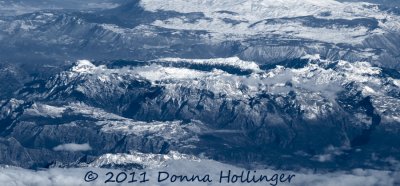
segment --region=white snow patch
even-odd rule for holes
[[[138,164],[143,165],[147,168],[152,168],[165,167],[168,161],[177,160],[200,161],[200,159],[194,156],[179,153],[175,151],[171,151],[167,154],[147,154],[134,151],[129,154],[122,153],[114,154],[105,154],[101,156],[91,163],[90,162],[89,167],[99,167],[103,165],[110,164],[129,164],[134,163]]]
[[[89,73],[93,71],[93,70],[97,67],[88,60],[78,60],[76,64],[72,69],[72,71],[82,73]]]
[[[110,24],[101,24],[100,26],[107,30],[111,31],[118,34],[123,34],[125,33],[125,29],[123,29],[117,26],[118,25]]]
[[[368,86],[364,86],[364,87],[362,91],[363,95],[367,95],[376,94],[376,91],[370,87]]]
[[[316,54],[310,55],[312,54],[308,54],[300,58],[303,59],[316,60],[320,60],[321,59],[320,54]]]
[[[165,139],[178,139],[188,134],[184,128],[178,121],[172,122],[148,122],[150,123],[145,122],[128,120],[111,121],[105,120],[107,121],[100,121],[95,124],[103,126],[102,131],[115,133],[116,132],[121,132],[127,134],[134,134],[140,136],[148,135],[152,135],[159,136]],[[185,129],[190,126],[185,125]]]
[[[48,117],[55,118],[61,117],[64,112],[66,108],[62,107],[58,107],[42,104],[38,103],[34,103],[31,108],[30,108],[25,111],[26,113],[26,114],[38,116]]]
[[[208,75],[206,74],[208,73],[195,70],[187,69],[183,68],[165,67],[157,66],[153,65],[153,66],[138,68],[136,71],[139,75],[151,81],[155,82],[155,81],[172,79],[177,80],[191,79],[204,77]]]
[[[244,61],[237,57],[231,57],[229,58],[224,58],[204,59],[192,59],[172,58],[162,58],[154,61],[161,62],[170,62],[177,63],[181,62],[197,64],[219,65],[233,66],[236,67],[247,70],[261,71],[258,65],[254,62],[250,61]]]
[[[394,86],[395,85],[398,87],[400,87],[400,80],[396,79],[393,79]]]

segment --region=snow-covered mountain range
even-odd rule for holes
[[[169,166],[168,162],[204,162],[253,169],[343,171],[358,169],[375,169],[395,174],[399,170],[400,84],[400,11],[395,2],[374,1],[296,0],[291,1],[253,0],[230,1],[226,0],[140,0],[92,0],[84,3],[80,1],[0,1],[0,53],[0,89],[5,90],[0,93],[0,164],[32,169],[82,168],[97,168],[129,170],[133,169],[146,170]]]
[[[298,58],[308,54],[317,54],[330,59],[343,59],[348,61],[367,60],[377,65],[398,68],[396,61],[398,61],[399,15],[396,8],[362,2],[340,2],[332,0],[316,1],[299,0],[295,1],[223,1],[162,1],[132,1],[115,8],[94,11],[44,10],[18,16],[0,16],[0,35],[2,52],[1,57],[8,61],[22,61],[20,56],[27,54],[34,56],[36,60],[66,61],[63,59],[133,59],[150,60],[162,57],[201,58],[229,57],[235,55],[247,60],[263,63],[273,63],[289,58]],[[103,51],[100,53],[92,52],[97,50]],[[48,52],[50,46],[54,49]]]
[[[399,77],[367,62],[330,61],[315,55],[274,65],[259,65],[254,62],[241,60],[237,58],[199,59],[189,59],[167,58],[149,61],[114,61],[93,63],[87,60],[80,60],[67,70],[45,80],[30,82],[17,92],[19,98],[6,101],[1,106],[3,135],[6,141],[12,140],[21,148],[45,148],[43,153],[51,153],[56,146],[73,142],[80,144],[89,143],[92,150],[88,153],[77,151],[67,158],[63,152],[56,153],[45,159],[39,157],[31,162],[17,165],[27,167],[39,167],[51,164],[47,159],[55,159],[71,167],[82,155],[87,163],[104,153],[123,153],[133,150],[156,153],[166,153],[171,150],[248,166],[266,163],[286,153],[288,161],[299,161],[288,166],[281,162],[267,163],[273,166],[292,168],[304,166],[311,167],[316,164],[330,170],[333,163],[338,164],[339,159],[349,156],[347,160],[341,160],[341,166],[349,168],[359,166],[376,168],[394,166],[381,159],[397,157],[394,141],[397,137],[400,104],[399,99]],[[16,160],[4,156],[4,163]],[[383,158],[376,160],[370,158],[373,154]],[[80,133],[85,135],[70,135],[63,137],[66,133],[71,134]],[[268,157],[259,152],[272,153]]]

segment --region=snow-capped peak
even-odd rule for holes
[[[93,71],[93,70],[97,67],[88,60],[78,60],[75,65],[76,66],[72,67],[72,71],[74,72],[85,73],[89,73]]]

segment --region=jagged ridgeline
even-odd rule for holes
[[[1,107],[2,147],[5,151],[2,155],[2,163],[32,168],[53,165],[54,160],[66,167],[91,163],[104,154],[127,153],[132,150],[145,153],[168,154],[171,150],[196,156],[204,156],[217,160],[243,166],[262,165],[273,165],[281,168],[316,167],[332,169],[334,164],[345,168],[362,167],[375,168],[390,167],[387,162],[370,158],[373,154],[389,158],[396,154],[400,101],[399,78],[366,62],[329,61],[316,55],[280,63],[273,66],[265,66],[238,58],[192,59],[167,58],[149,61],[127,61],[91,62],[87,60],[80,60],[70,68],[48,79],[27,83],[17,94],[18,99],[13,99],[3,102]],[[71,152],[55,151],[55,147],[72,141],[79,144],[89,143],[92,150]],[[11,151],[18,153],[14,156],[10,156]],[[25,155],[26,150],[30,152],[30,156]],[[140,165],[132,164],[135,168]]]

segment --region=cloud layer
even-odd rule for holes
[[[53,169],[35,171],[12,167],[4,167],[0,169],[0,184],[23,186],[28,185],[40,185],[44,186],[51,185],[104,185],[104,181],[108,178],[107,173],[110,171],[114,173],[114,179],[122,170],[117,170],[103,169],[91,167],[87,168],[61,169],[57,168]],[[397,185],[400,183],[400,172],[391,171],[369,170],[356,169],[352,171],[346,172],[342,171],[330,173],[315,173],[310,170],[299,172],[295,172],[267,169],[263,170],[257,170],[257,174],[269,175],[278,174],[295,174],[296,176],[292,179],[291,183],[278,183],[279,186],[283,185],[298,186],[304,185],[327,186],[345,185],[362,186],[367,186],[386,185],[384,186]],[[171,174],[180,175],[202,175],[209,174],[213,181],[210,185],[221,185],[218,181],[220,171],[226,171],[231,170],[234,174],[240,173],[243,169],[210,160],[193,161],[189,160],[170,160],[167,167],[151,168],[140,170],[124,171],[128,174],[132,172],[139,174],[145,172],[147,173],[147,178],[151,180],[142,185],[204,185],[204,183],[171,182],[167,181],[160,183],[157,181],[158,171],[166,171]],[[90,171],[97,173],[98,177],[96,180],[88,183],[84,181],[85,174]],[[253,183],[245,184],[241,183],[229,184],[230,185],[270,185],[264,181],[263,183]],[[132,183],[126,182],[118,185],[131,185]],[[117,185],[117,183],[107,183],[107,185]]]

